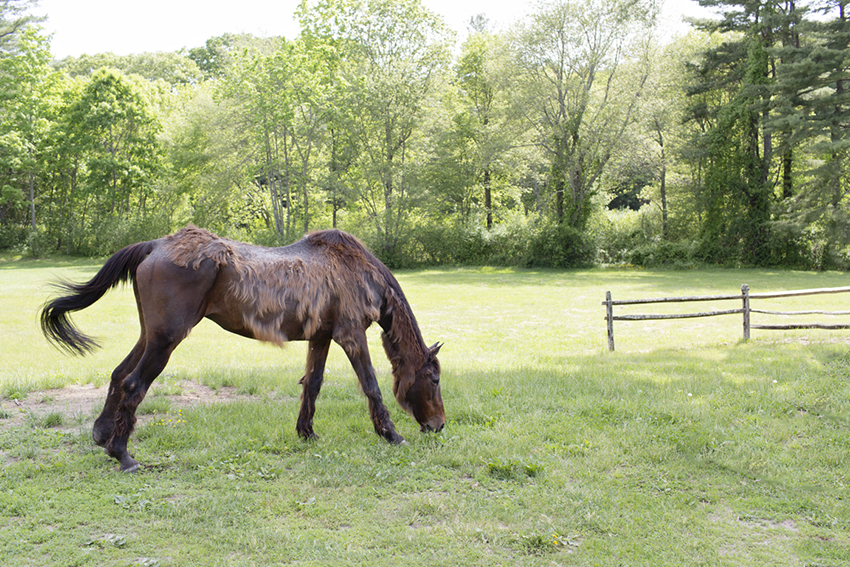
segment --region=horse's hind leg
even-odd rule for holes
[[[136,422],[136,411],[151,385],[164,369],[173,351],[205,314],[206,297],[216,280],[216,265],[211,261],[204,260],[197,269],[183,268],[162,259],[154,253],[139,266],[136,275],[136,293],[142,319],[142,326],[145,339],[143,351],[137,364],[121,383],[121,395],[115,411],[114,428],[105,448],[108,454],[119,461],[121,471],[130,472],[137,470],[140,464],[127,453],[127,442]]]
[[[123,393],[122,382],[139,363],[145,348],[144,338],[141,338],[120,365],[113,371],[104,407],[99,416],[95,421],[92,432],[93,441],[101,447],[105,446],[113,432],[116,415]]]
[[[135,414],[138,407],[143,400],[152,383],[165,367],[174,349],[180,341],[172,339],[162,335],[157,335],[145,345],[144,352],[136,367],[122,382],[120,400],[117,406],[112,434],[106,444],[106,450],[108,454],[119,461],[121,472],[135,472],[139,467],[139,463],[128,454],[127,447],[128,440],[137,420]]]
[[[116,367],[111,376],[109,388],[103,409],[93,425],[92,435],[94,442],[101,447],[105,446],[113,433],[115,417],[123,394],[122,384],[124,380],[138,365],[145,350],[145,321],[139,293],[138,285],[134,282],[133,288],[138,312],[141,331],[141,336],[127,357]]]
[[[315,341],[311,340],[308,347],[307,361],[304,377],[300,380],[303,387],[300,413],[297,421],[296,430],[299,436],[306,439],[317,438],[313,430],[313,418],[315,411],[315,403],[322,385],[324,370],[330,344],[330,340]]]

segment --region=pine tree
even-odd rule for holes
[[[819,235],[820,245],[826,250],[820,262],[822,267],[830,265],[837,260],[835,256],[839,249],[850,241],[850,218],[845,211],[849,188],[847,179],[850,138],[850,24],[847,17],[847,0],[833,0],[820,8],[821,16],[800,22],[800,33],[776,52],[783,62],[773,90],[773,113],[769,126],[772,130],[786,133],[786,152],[806,152],[815,166],[803,172],[810,180],[797,191],[783,191],[790,214],[789,219],[799,233],[805,228]]]
[[[693,101],[689,118],[702,122],[705,133],[695,143],[700,147],[705,169],[705,186],[702,191],[705,214],[702,230],[702,251],[707,260],[758,265],[772,263],[771,209],[775,188],[775,176],[772,172],[777,163],[786,161],[774,148],[773,130],[766,128],[770,115],[770,87],[776,79],[779,62],[773,50],[774,46],[781,45],[792,29],[797,14],[793,4],[758,0],[701,0],[701,5],[724,9],[721,20],[699,23],[707,31],[736,32],[718,47],[707,51],[695,74],[696,82],[689,92]]]

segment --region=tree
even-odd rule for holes
[[[136,54],[121,56],[110,53],[103,53],[92,55],[82,55],[78,57],[67,57],[57,63],[57,68],[73,77],[77,76],[88,77],[101,68],[111,68],[116,69],[127,75],[138,75],[150,81],[162,80],[173,86],[189,84],[196,84],[203,79],[203,74],[197,63],[183,53],[175,52],[157,52]]]
[[[584,229],[591,210],[591,198],[597,189],[597,182],[621,140],[623,132],[635,118],[635,108],[646,83],[645,52],[641,52],[641,40],[653,22],[656,7],[650,2],[635,2],[624,0],[593,0],[586,2],[567,0],[553,0],[541,4],[538,11],[527,18],[514,34],[511,47],[516,57],[515,64],[525,95],[521,103],[528,120],[536,128],[540,146],[549,158],[551,182],[555,196],[555,220],[580,230]]]
[[[411,139],[420,123],[423,104],[434,92],[439,76],[447,67],[450,32],[436,16],[424,8],[419,0],[320,0],[315,6],[303,1],[298,13],[304,36],[323,39],[336,47],[340,55],[340,80],[345,86],[338,104],[345,106],[357,120],[351,124],[359,151],[357,189],[360,203],[375,228],[380,253],[389,260],[397,251],[413,187],[409,179],[409,156]]]
[[[69,195],[69,229],[80,228],[97,231],[102,225],[145,215],[151,191],[150,182],[160,168],[160,147],[156,138],[160,126],[141,90],[141,85],[115,70],[102,69],[93,74],[72,97],[61,116],[61,131],[58,135],[57,145],[70,161],[68,166],[73,168],[74,192]],[[116,242],[103,242],[108,249],[117,246]]]
[[[12,54],[18,49],[18,41],[25,29],[34,23],[38,23],[44,19],[28,13],[38,4],[38,0],[0,0],[0,56]]]
[[[462,47],[462,51],[455,68],[458,86],[467,103],[465,115],[457,118],[466,126],[466,134],[472,146],[474,180],[483,190],[483,202],[487,229],[493,228],[493,180],[500,157],[504,155],[510,147],[506,125],[505,104],[507,98],[503,84],[494,68],[497,58],[498,38],[486,31],[484,19],[473,20],[470,35]],[[514,128],[512,138],[516,141],[519,137]]]
[[[0,207],[21,205],[26,201],[29,211],[29,227],[33,234],[38,230],[36,205],[38,177],[43,174],[41,161],[56,102],[58,77],[49,64],[50,58],[48,41],[36,27],[28,27],[19,34],[16,51],[0,59],[0,163],[5,174],[0,197]],[[31,239],[32,253],[37,254],[36,241]]]
[[[685,37],[654,51],[651,58],[652,68],[646,87],[646,96],[642,105],[640,127],[655,146],[654,168],[646,168],[654,171],[658,190],[658,202],[661,214],[661,234],[663,239],[670,239],[670,211],[671,207],[669,198],[670,174],[677,153],[682,147],[681,139],[683,135],[683,116],[685,105],[686,63],[694,54],[694,37]]]
[[[187,57],[193,61],[202,72],[205,79],[216,79],[224,76],[228,68],[234,61],[234,56],[239,54],[240,50],[257,51],[264,45],[276,43],[277,38],[262,39],[248,34],[237,34],[228,33],[211,38],[206,41],[204,46],[188,49]]]
[[[767,53],[759,39],[751,39],[745,75],[737,94],[730,103],[721,109],[716,123],[707,135],[708,158],[706,176],[707,209],[703,235],[703,242],[712,248],[712,254],[729,255],[748,265],[767,263],[769,256],[767,231],[770,218],[770,199],[772,188],[767,177],[770,157],[768,147],[762,145],[760,111],[763,105],[768,65]]]
[[[819,233],[824,253],[819,263],[823,266],[840,264],[838,257],[840,247],[850,243],[850,218],[846,211],[849,187],[848,178],[850,135],[850,22],[848,18],[846,0],[835,0],[820,5],[818,19],[802,19],[794,28],[789,40],[773,50],[782,63],[772,90],[772,114],[766,126],[772,131],[784,134],[782,149],[786,155],[799,153],[810,158],[813,168],[800,167],[800,177],[805,180],[792,189],[790,164],[785,165],[783,179],[783,197],[796,233],[800,233],[809,226],[810,232]]]
[[[247,52],[235,60],[222,84],[222,93],[239,103],[243,118],[255,135],[254,140],[257,164],[256,183],[268,190],[277,234],[286,242],[295,236],[292,224],[297,197],[300,197],[300,213],[304,232],[309,231],[311,218],[311,192],[315,153],[328,120],[332,106],[329,102],[335,56],[332,48],[324,49],[314,41],[309,46],[305,38],[291,42],[281,39],[276,50],[267,55],[255,52]]]
[[[792,1],[704,0],[704,5],[723,8],[720,20],[700,22],[699,27],[709,31],[727,32],[724,43],[707,51],[697,71],[698,82],[688,91],[697,101],[690,110],[690,118],[704,125],[704,133],[694,143],[704,151],[705,177],[704,205],[706,212],[702,229],[702,252],[708,260],[727,262],[741,262],[751,265],[776,263],[775,251],[784,247],[770,232],[776,221],[774,205],[777,201],[776,168],[784,169],[781,193],[793,194],[791,176],[793,157],[790,146],[781,143],[777,150],[774,134],[778,133],[787,140],[790,132],[769,127],[772,111],[772,86],[783,73],[784,61],[777,55],[779,46],[798,41],[796,28],[800,13]],[[709,93],[714,93],[711,103],[707,104]]]

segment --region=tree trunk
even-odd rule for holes
[[[486,226],[488,230],[492,229],[493,222],[491,190],[491,175],[489,167],[484,170],[483,179],[486,216]]]

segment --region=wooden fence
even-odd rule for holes
[[[759,293],[750,293],[748,284],[743,284],[740,295],[721,295],[624,300],[613,300],[610,291],[606,292],[606,299],[602,303],[606,308],[606,315],[609,351],[614,351],[614,321],[654,320],[692,318],[736,314],[743,314],[743,339],[750,339],[750,329],[770,329],[777,330],[800,329],[850,329],[850,324],[826,324],[814,323],[779,325],[751,325],[751,313],[788,316],[817,314],[833,316],[850,315],[850,311],[839,311],[831,312],[814,310],[785,312],[751,308],[751,300],[758,299],[781,298],[821,294],[845,293],[850,292],[850,287],[828,288]],[[614,305],[627,305],[661,303],[702,302],[741,299],[742,308],[683,314],[641,314],[615,316],[613,312]]]

